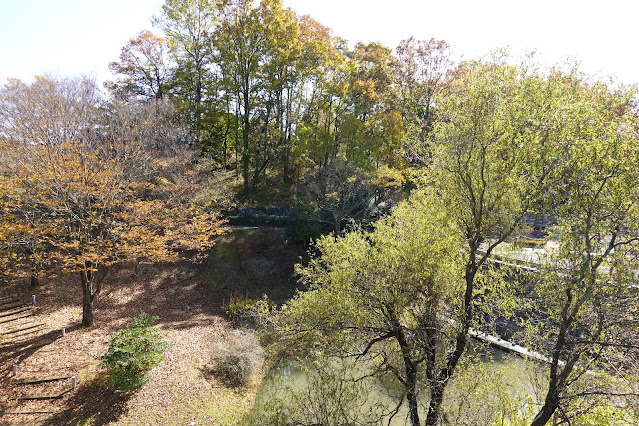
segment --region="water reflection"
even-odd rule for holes
[[[341,359],[324,359],[311,362],[307,364],[299,361],[285,360],[271,370],[259,393],[250,420],[250,424],[388,424],[392,426],[408,424],[408,405],[403,401],[402,387],[391,374],[370,376],[372,366]],[[485,425],[500,420],[507,424],[527,418],[532,415],[542,384],[542,369],[539,364],[474,342],[470,348],[447,391],[444,413],[449,424]],[[428,389],[420,389],[420,416],[425,417],[428,401]]]

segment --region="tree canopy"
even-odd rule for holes
[[[103,281],[112,265],[124,261],[160,261],[174,258],[179,250],[203,250],[214,244],[212,237],[224,231],[223,223],[214,204],[215,200],[197,196],[204,184],[202,166],[188,164],[193,154],[188,148],[174,145],[158,145],[152,137],[140,137],[136,133],[144,131],[135,117],[145,108],[129,109],[128,116],[119,115],[118,120],[110,120],[98,108],[97,99],[73,98],[74,105],[67,105],[67,92],[85,93],[90,84],[87,80],[60,80],[42,77],[30,86],[15,82],[0,93],[3,101],[17,108],[30,101],[35,108],[21,114],[12,115],[13,120],[3,123],[5,137],[0,140],[1,164],[3,176],[12,183],[3,198],[8,205],[4,219],[20,224],[10,229],[13,234],[36,240],[29,254],[40,264],[80,274],[83,291],[83,325],[90,326],[93,322],[93,301],[100,292]],[[50,107],[59,113],[48,118],[39,115],[37,111]],[[39,124],[58,130],[58,134],[42,128]],[[103,272],[103,276],[95,281],[97,272]],[[21,89],[17,98],[14,94],[17,86]],[[146,121],[141,126],[152,124]]]
[[[405,404],[411,425],[446,423],[446,403],[454,377],[467,377],[468,342],[478,331],[498,334],[497,320],[507,324],[508,337],[548,359],[545,391],[530,420],[534,424],[584,422],[595,403],[618,408],[618,419],[636,414],[638,329],[637,288],[639,114],[636,89],[595,80],[573,67],[541,67],[532,55],[517,61],[501,51],[481,59],[454,61],[451,46],[442,40],[402,40],[394,50],[377,42],[349,43],[309,16],[300,16],[279,0],[167,0],[153,21],[157,34],[146,29],[131,38],[109,66],[115,77],[105,98],[92,79],[36,76],[31,84],[12,79],[0,88],[0,267],[8,274],[30,274],[33,286],[57,271],[77,273],[83,292],[83,326],[93,324],[93,305],[113,264],[203,258],[226,228],[221,210],[231,204],[211,182],[221,175],[225,194],[234,193],[240,208],[283,207],[291,240],[314,240],[308,262],[295,270],[304,288],[270,318],[281,347],[312,362],[320,376],[326,367],[318,358],[362,364],[360,386],[371,377],[391,383],[397,405],[373,414],[393,418]],[[343,413],[356,405],[352,401],[311,421],[352,423],[354,417]],[[341,381],[332,387],[339,403],[354,390]],[[494,413],[493,421],[506,421],[504,413]],[[522,246],[532,241],[544,249]],[[533,225],[543,218],[547,226]]]
[[[471,329],[490,330],[490,317],[513,314],[513,297],[520,297],[522,305],[535,306],[529,319],[548,318],[529,339],[547,344],[539,352],[551,355],[549,391],[533,424],[546,424],[563,401],[567,404],[601,391],[592,379],[587,389],[573,394],[567,389],[609,349],[618,355],[623,347],[634,351],[635,345],[610,336],[638,336],[630,324],[636,320],[633,311],[621,315],[637,294],[628,283],[634,273],[633,261],[621,247],[632,247],[636,238],[631,230],[636,228],[634,153],[636,116],[630,112],[631,91],[612,91],[604,85],[587,83],[577,74],[565,74],[555,70],[545,75],[527,63],[517,66],[508,65],[498,57],[490,61],[461,63],[437,100],[438,116],[432,127],[429,166],[422,169],[422,192],[412,194],[409,202],[375,224],[371,232],[355,231],[338,238],[327,237],[316,242],[317,256],[298,272],[309,288],[289,303],[280,315],[284,334],[294,336],[298,345],[371,362],[376,375],[393,374],[404,390],[397,400],[408,404],[411,424],[421,425],[417,394],[425,389],[429,394],[425,424],[440,423],[445,392],[467,348]],[[519,284],[506,280],[490,266],[496,251],[526,231],[526,217],[537,214],[553,214],[558,220],[556,250],[548,249],[555,259],[543,264],[547,271],[523,296]],[[616,372],[616,366],[603,366],[606,377]],[[637,395],[630,390],[618,393]]]

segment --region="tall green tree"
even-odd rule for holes
[[[395,71],[396,63],[390,49],[378,43],[358,43],[349,55],[353,65],[349,76],[347,98],[348,106],[346,118],[339,132],[346,158],[351,162],[370,169],[377,168],[381,164],[396,166],[400,160],[398,154],[403,138],[401,114],[393,104],[392,99],[395,88]]]
[[[560,135],[562,124],[556,113],[565,89],[529,67],[508,65],[498,57],[488,62],[478,61],[461,65],[447,91],[437,99],[439,119],[433,127],[433,161],[423,175],[424,190],[427,195],[415,211],[424,213],[425,225],[416,217],[404,218],[399,212],[375,228],[406,233],[384,241],[373,235],[348,234],[334,243],[328,238],[320,243],[321,257],[301,272],[315,290],[308,296],[302,295],[294,304],[296,311],[286,308],[284,315],[298,311],[295,321],[300,325],[295,331],[305,330],[304,314],[310,317],[312,334],[330,330],[325,336],[313,336],[320,342],[342,348],[343,339],[360,340],[362,356],[373,352],[376,360],[391,360],[391,351],[400,364],[376,365],[384,371],[393,373],[404,387],[403,396],[409,407],[411,425],[423,424],[416,399],[420,390],[428,392],[428,407],[424,424],[433,425],[440,421],[445,392],[467,348],[470,329],[484,327],[486,301],[501,294],[499,280],[488,280],[482,271],[497,248],[522,228],[524,216],[540,208],[539,202],[554,181],[563,147],[553,143]],[[318,309],[312,313],[307,310],[324,303],[333,307],[344,304],[346,310],[362,313],[362,323],[342,321],[338,315],[324,316]],[[436,273],[422,278],[415,271],[432,262],[437,263]],[[395,240],[426,245],[399,249]],[[371,298],[371,302],[355,302],[352,293]],[[324,296],[337,282],[344,291]],[[387,299],[401,294],[402,305]],[[421,253],[413,257],[397,253]],[[385,329],[376,325],[387,320]],[[364,313],[362,309],[377,303]],[[424,273],[434,272],[426,267]]]
[[[348,88],[348,81],[352,66],[346,55],[345,46],[341,45],[340,40],[332,38],[329,34],[320,34],[324,37],[321,42],[326,48],[326,61],[323,66],[318,68],[320,72],[314,82],[312,94],[304,109],[301,123],[297,128],[298,152],[305,160],[305,166],[315,171],[318,180],[326,173],[342,151],[340,148],[341,144],[340,131],[348,106],[346,95]]]
[[[299,138],[304,147],[308,151],[307,156],[314,162],[320,176],[329,170],[332,163],[338,159],[348,161],[353,166],[368,170],[372,170],[383,164],[397,164],[396,152],[402,140],[401,116],[391,102],[394,83],[393,71],[395,63],[390,50],[379,43],[357,44],[352,52],[347,50],[338,40],[332,40],[331,54],[324,68],[323,78],[314,88],[313,97],[305,114]]]
[[[635,308],[639,300],[636,285],[637,258],[634,251],[638,241],[635,231],[639,225],[639,207],[637,199],[639,145],[636,132],[637,118],[632,99],[636,92],[622,88],[613,90],[601,82],[590,83],[576,71],[565,73],[554,71],[549,78],[565,88],[566,96],[557,114],[562,123],[561,138],[555,142],[565,145],[566,154],[562,160],[555,192],[549,200],[549,210],[557,219],[557,241],[550,247],[532,297],[535,310],[548,320],[529,326],[529,344],[550,357],[548,386],[544,401],[531,424],[535,426],[547,424],[554,415],[558,421],[570,422],[596,398],[598,404],[609,404],[622,412],[629,409],[628,402],[639,396],[639,383],[637,379],[636,352],[639,347],[639,317]]]
[[[219,53],[218,62],[222,75],[222,83],[226,91],[232,95],[235,103],[235,113],[239,118],[242,136],[241,157],[241,170],[244,192],[250,193],[250,177],[251,149],[255,147],[252,141],[253,135],[254,111],[257,107],[259,82],[258,74],[264,52],[264,34],[261,30],[258,16],[250,1],[242,0],[236,0],[228,4],[225,9],[223,21],[215,41]]]
[[[109,68],[114,74],[119,76],[115,82],[106,82],[105,86],[120,100],[124,100],[141,98],[142,100],[161,99],[165,96],[167,79],[170,67],[167,41],[163,38],[155,35],[149,31],[142,31],[139,35],[133,38],[123,47],[118,61],[109,63]]]
[[[447,72],[452,68],[451,47],[445,41],[433,39],[427,40],[416,40],[412,37],[400,42],[396,49],[396,92],[398,108],[401,112],[408,138],[408,142],[404,149],[405,154],[410,162],[421,165],[428,163],[428,138],[432,130],[435,119],[434,108],[434,101],[445,87]]]
[[[313,87],[312,96],[306,104],[301,121],[297,127],[297,151],[306,161],[308,170],[305,180],[309,182],[305,196],[306,200],[312,200],[323,215],[331,218],[336,233],[343,231],[345,219],[359,221],[367,218],[368,211],[372,210],[376,188],[372,181],[382,182],[374,177],[380,169],[395,174],[405,166],[400,154],[403,137],[402,118],[393,101],[395,61],[389,49],[379,43],[359,44],[350,52],[340,39],[328,38],[325,66],[321,67],[321,77]]]
[[[293,112],[298,114],[293,137],[290,155],[295,161],[299,167],[314,167],[320,162],[317,158],[323,158],[319,146],[324,146],[328,137],[318,136],[319,129],[329,129],[329,124],[320,123],[323,103],[326,99],[323,93],[326,89],[326,82],[330,80],[332,74],[336,69],[337,63],[342,59],[337,47],[337,38],[333,36],[330,29],[320,24],[309,16],[298,17],[301,43],[300,58],[305,65],[301,72],[297,102],[292,104]],[[291,163],[291,158],[286,162]],[[291,97],[294,103],[295,97]],[[289,155],[288,150],[285,155]]]
[[[292,180],[292,156],[293,133],[301,112],[304,86],[309,83],[309,75],[314,67],[320,65],[307,47],[307,43],[311,42],[303,27],[302,23],[292,10],[283,8],[281,1],[270,1],[261,3],[262,24],[268,31],[265,60],[262,68],[263,86],[266,108],[263,115],[264,121],[263,125],[265,130],[272,129],[273,148],[270,154],[273,158],[274,168],[280,169],[283,181],[289,184]]]
[[[227,5],[223,24],[214,41],[222,78],[221,88],[234,103],[234,114],[239,120],[241,135],[241,170],[245,193],[252,191],[268,170],[279,170],[284,181],[291,182],[291,159],[294,143],[294,132],[304,107],[304,91],[308,89],[310,79],[321,59],[321,53],[313,38],[313,33],[300,24],[309,20],[300,21],[290,9],[286,9],[280,0],[265,0],[256,5],[251,2],[237,0]]]
[[[253,171],[253,189],[260,180],[266,169],[271,163],[274,169],[279,168],[283,171],[289,168],[287,148],[290,143],[298,102],[297,98],[305,65],[302,59],[300,28],[293,11],[284,8],[282,2],[278,0],[261,1],[256,11],[263,42],[263,53],[258,73],[259,82],[259,107],[255,116],[256,148],[252,153]],[[290,181],[290,171],[283,174],[284,181]]]
[[[476,313],[483,306],[478,303],[484,293],[478,284],[482,269],[491,258],[495,249],[522,228],[522,220],[526,214],[537,211],[538,204],[552,184],[554,171],[562,154],[554,143],[561,129],[561,123],[555,114],[560,98],[564,95],[563,88],[554,86],[533,69],[524,65],[516,67],[506,64],[500,57],[487,62],[475,61],[460,66],[446,92],[437,100],[439,119],[434,126],[434,150],[432,166],[428,168],[428,177],[436,191],[443,198],[447,213],[457,225],[466,242],[463,272],[464,289],[461,315],[452,345],[445,347],[444,362],[432,372],[429,406],[425,424],[432,425],[438,423],[445,390],[453,375],[468,344],[469,330],[483,318]]]
[[[171,46],[174,53],[177,66],[173,71],[172,80],[172,90],[178,94],[178,99],[191,118],[196,139],[200,142],[201,133],[203,125],[202,118],[205,111],[206,95],[206,87],[213,78],[213,57],[214,53],[211,49],[211,39],[220,23],[223,5],[221,1],[213,0],[166,0],[162,8],[162,14],[154,18],[154,25],[162,30]],[[216,99],[215,92],[211,96]]]
[[[419,425],[419,395],[431,377],[425,365],[436,366],[443,356],[436,351],[439,342],[455,332],[454,320],[463,312],[461,303],[464,286],[459,278],[463,262],[462,254],[463,241],[456,229],[456,224],[445,215],[441,200],[429,193],[422,193],[403,204],[390,216],[376,223],[373,232],[354,231],[338,238],[329,235],[319,240],[316,246],[320,255],[311,259],[307,266],[298,268],[302,281],[309,286],[308,291],[301,293],[288,304],[279,317],[279,324],[290,348],[321,350],[320,355],[354,359],[371,368],[362,370],[362,379],[371,373],[378,378],[391,376],[399,389],[398,408],[405,400],[409,408],[410,424]]]

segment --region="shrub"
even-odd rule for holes
[[[257,339],[253,333],[241,330],[234,330],[214,346],[209,369],[216,377],[230,386],[246,386],[256,374],[260,372],[264,359],[263,351]]]
[[[227,306],[224,307],[224,311],[232,321],[236,324],[244,326],[254,326],[260,323],[262,319],[268,315],[275,307],[275,303],[266,297],[260,300],[252,299],[248,299],[230,302]]]
[[[169,345],[162,340],[162,335],[158,330],[151,328],[152,323],[157,320],[157,317],[152,317],[142,311],[139,316],[134,320],[134,324],[111,334],[106,354],[99,357],[101,367],[106,367],[107,371],[108,382],[116,392],[127,392],[139,388],[149,380],[145,373],[159,363],[163,358],[162,354]]]
[[[328,213],[320,210],[310,204],[298,203],[293,209],[289,217],[286,229],[286,237],[292,241],[307,241],[315,239],[322,235],[330,233],[332,229]]]

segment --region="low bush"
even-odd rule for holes
[[[226,314],[235,324],[245,326],[255,326],[275,308],[275,303],[266,297],[262,299],[247,299],[229,302],[223,309]]]
[[[208,369],[211,373],[223,382],[232,387],[244,386],[250,383],[252,379],[261,371],[264,360],[264,353],[255,335],[249,331],[241,330],[234,330],[214,346],[213,351]]]
[[[291,241],[297,242],[302,241],[308,241],[313,240],[332,231],[330,214],[324,211],[319,210],[310,204],[302,203],[298,203],[293,209],[289,217],[285,233],[286,237]]]
[[[111,334],[108,346],[107,352],[98,358],[101,362],[101,367],[106,367],[108,382],[116,392],[126,392],[137,389],[149,380],[146,373],[163,359],[162,353],[170,346],[163,341],[161,333],[151,327],[152,323],[158,319],[143,312],[134,320],[134,324]]]

